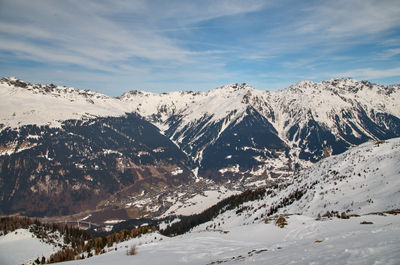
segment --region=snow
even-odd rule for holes
[[[112,231],[113,227],[113,225],[107,225],[104,227],[104,231],[108,232]]]
[[[183,173],[183,170],[179,167],[175,168],[171,173],[171,175],[174,175],[175,176]]]
[[[177,215],[190,215],[200,213],[213,205],[226,198],[232,195],[238,194],[240,192],[233,190],[229,190],[222,186],[217,189],[213,190],[208,190],[194,196],[184,201],[179,201],[174,203],[162,216]]]
[[[400,216],[389,215],[385,216],[371,215],[348,219],[332,219],[324,221],[318,221],[310,217],[298,215],[287,216],[288,225],[283,228],[279,228],[272,222],[267,224],[261,223],[235,227],[229,230],[199,231],[171,238],[164,237],[158,234],[150,234],[143,237],[118,244],[118,250],[88,259],[68,262],[64,264],[80,264],[84,265],[95,264],[194,264],[214,264],[218,263],[229,264],[279,264],[398,264],[400,257],[399,246],[400,242],[398,235],[400,231]],[[126,249],[132,245],[137,245],[137,254],[133,256],[126,256]],[[368,221],[374,223],[369,225],[359,224],[363,221]]]
[[[270,213],[271,206],[277,208],[277,214],[293,214],[297,213],[314,218],[329,211],[334,211],[340,213],[345,212],[349,214],[365,214],[396,209],[400,209],[400,194],[399,190],[400,184],[400,138],[395,138],[378,144],[372,141],[353,148],[342,154],[326,158],[298,174],[289,186],[274,189],[272,193],[257,201],[244,203],[241,207],[245,209],[238,217],[235,213],[236,209],[224,213],[215,218],[211,223],[220,223],[219,229],[226,229],[240,225],[246,225],[262,218]],[[302,197],[283,206],[283,201],[287,201],[296,192],[302,192]],[[202,225],[202,229],[210,226],[210,222]],[[235,216],[234,220],[225,221]]]
[[[18,229],[4,236],[0,236],[0,264],[5,265],[13,265],[25,263],[29,261],[33,262],[32,261],[37,258],[43,256],[48,257],[55,252],[59,250],[52,245],[48,244],[41,241],[30,232],[25,229]]]
[[[286,196],[297,189],[304,189],[308,192],[300,199],[284,210],[288,212],[300,212],[311,216],[315,216],[319,213],[323,213],[328,210],[343,211],[348,211],[362,214],[400,208],[400,191],[395,187],[400,187],[400,138],[394,138],[378,145],[372,141],[353,148],[342,154],[325,159],[308,169],[296,180],[295,184],[289,187],[286,191],[282,192],[280,197]]]
[[[277,130],[280,137],[284,139],[289,129],[296,123],[302,128],[311,117],[335,132],[335,114],[342,118],[344,115],[360,108],[364,108],[366,113],[370,113],[373,110],[391,114],[397,117],[400,117],[400,90],[398,86],[390,96],[387,95],[387,88],[379,85],[373,84],[368,85],[353,79],[332,79],[330,80],[321,82],[301,81],[283,90],[276,91],[269,93],[265,100],[270,103],[274,111],[276,119],[272,122]],[[365,130],[361,125],[356,127],[369,136],[369,132]],[[353,117],[347,121],[357,124],[357,117]],[[347,125],[343,123],[342,126]]]
[[[133,202],[128,203],[127,202],[126,207],[136,206],[135,207],[141,208],[145,206],[145,205],[150,203],[152,202],[152,198],[144,198],[146,199],[136,200]],[[144,194],[140,195],[143,196],[143,195]]]
[[[83,91],[71,88],[57,87],[55,93],[41,93],[39,89],[34,89],[32,85],[27,88],[16,87],[0,81],[0,98],[2,98],[2,103],[0,106],[0,122],[11,127],[17,127],[28,124],[47,125],[54,127],[60,126],[61,122],[68,119],[81,119],[102,116],[121,116],[125,114],[124,106],[119,105],[119,100],[96,93],[86,91],[90,98],[95,103],[93,104],[88,101],[88,98],[83,95]]]
[[[166,221],[161,222],[158,227],[159,227],[160,230],[163,230],[167,228],[169,224],[170,225],[171,225],[180,221],[182,219],[176,218],[171,221],[167,223]]]
[[[398,264],[400,259],[400,214],[383,213],[388,210],[400,209],[400,137],[382,142],[369,142],[353,148],[342,154],[327,158],[317,163],[295,177],[289,186],[281,188],[259,200],[247,202],[235,209],[224,212],[212,220],[196,227],[184,235],[169,238],[156,233],[149,234],[116,245],[117,249],[109,248],[105,254],[82,260],[78,260],[65,263],[77,265],[104,264],[217,264],[324,264]],[[201,211],[225,196],[229,196],[231,191],[221,188],[214,190],[209,190],[169,209],[167,213],[188,214]],[[0,257],[5,260],[2,264],[17,264],[13,261],[9,263],[7,254],[19,248],[22,244],[13,244],[15,236],[11,234],[0,238]],[[279,209],[275,215],[268,217],[268,223],[263,222],[271,206],[276,206],[296,190],[305,192],[301,198]],[[349,219],[329,218],[317,218],[318,214],[322,214],[327,211],[343,211],[360,215]],[[275,219],[284,214],[288,224],[281,229],[275,223]],[[126,252],[132,244],[137,246],[137,254],[129,257]],[[42,244],[35,249],[43,251]],[[34,240],[28,235],[24,240]],[[168,224],[162,223],[163,228]],[[176,219],[170,223],[180,221]]]
[[[90,214],[85,217],[79,220],[80,221],[84,221],[91,217],[93,215]]]
[[[400,139],[396,138],[379,144],[370,142],[354,148],[342,154],[325,159],[297,175],[289,186],[276,190],[261,200],[240,205],[246,209],[236,215],[237,209],[225,212],[213,220],[197,227],[190,233],[172,238],[154,234],[118,244],[118,250],[81,261],[73,261],[68,264],[209,264],[213,263],[236,264],[240,262],[246,264],[313,264],[398,264],[400,259],[399,248],[400,216],[390,215],[382,216],[366,214],[400,208]],[[288,130],[294,125],[305,126],[310,119],[314,119],[332,131],[336,130],[335,115],[343,119],[339,126],[344,128],[351,121],[363,133],[370,135],[358,122],[357,117],[343,117],[348,113],[361,108],[372,117],[373,112],[384,112],[400,118],[400,88],[393,85],[393,91],[386,87],[348,79],[334,79],[321,82],[302,81],[286,89],[272,92],[256,90],[245,84],[233,84],[204,92],[177,92],[158,94],[137,91],[129,92],[118,98],[111,98],[97,93],[56,86],[49,92],[42,86],[29,85],[25,88],[10,85],[6,82],[0,82],[0,123],[13,128],[28,124],[59,126],[64,120],[111,116],[121,116],[134,111],[148,119],[163,132],[169,128],[168,118],[174,115],[179,118],[174,134],[181,135],[173,143],[182,143],[187,135],[187,128],[200,126],[188,145],[203,137],[202,127],[215,126],[218,137],[228,127],[237,123],[245,116],[247,107],[252,106],[271,122],[281,138],[291,147],[291,155],[299,154],[299,140],[288,141],[287,136]],[[17,230],[17,234],[12,233],[0,237],[0,264],[17,264],[33,257],[48,255],[55,249],[35,238],[27,231]],[[220,188],[208,190],[184,200],[166,200],[174,203],[163,216],[171,214],[188,215],[200,212],[238,191]],[[251,179],[244,185],[263,186],[269,178],[268,174],[273,168],[275,174],[285,174],[289,158],[282,155],[277,159],[264,159],[258,155],[253,158],[264,163],[248,172],[266,179]],[[295,191],[303,192],[302,197],[283,207],[279,208],[277,214],[288,214],[288,225],[281,229],[272,222],[264,224],[263,220],[271,206],[277,207]],[[328,211],[346,212],[363,215],[359,218],[315,220],[317,216]],[[18,143],[10,143],[1,149],[1,155],[7,155],[33,147],[35,143],[16,150]],[[218,170],[222,174],[229,172],[240,173],[240,164]],[[126,256],[126,248],[133,244],[138,245],[138,255]],[[144,206],[151,199],[143,199],[125,205]],[[194,155],[197,162],[201,161],[203,147]],[[202,180],[197,167],[194,171],[197,183]],[[121,220],[108,220],[108,229]],[[182,169],[177,167],[171,174],[176,175],[183,173]],[[114,150],[103,150],[105,155],[119,153]],[[39,136],[29,134],[28,139],[37,140]],[[361,221],[371,221],[372,225],[360,225]],[[138,156],[147,155],[148,151],[139,151]],[[152,152],[163,152],[156,148]],[[360,135],[353,129],[354,136]],[[255,147],[242,147],[246,150]],[[53,159],[45,154],[46,159]]]
[[[116,224],[122,222],[126,221],[125,220],[121,220],[117,219],[115,220],[107,220],[103,222],[106,224]]]
[[[282,90],[269,92],[255,89],[246,84],[231,84],[203,92],[175,92],[158,94],[133,90],[117,98],[112,98],[98,93],[57,86],[47,93],[46,86],[28,84],[26,88],[17,87],[6,81],[0,81],[0,96],[3,100],[0,106],[0,124],[14,128],[28,124],[59,126],[65,119],[85,119],[109,116],[122,116],[128,113],[138,113],[159,128],[161,133],[173,128],[169,136],[172,142],[185,151],[197,163],[201,163],[205,148],[216,141],[226,129],[240,122],[246,115],[246,110],[250,107],[254,108],[272,124],[280,137],[291,148],[289,157],[293,164],[298,163],[303,167],[307,167],[309,163],[298,158],[301,148],[308,151],[307,146],[299,147],[300,139],[288,140],[288,131],[297,124],[300,129],[306,126],[310,120],[314,119],[338,137],[338,128],[350,128],[355,137],[360,136],[357,130],[372,138],[372,134],[360,125],[359,117],[345,115],[363,111],[374,120],[377,113],[381,112],[400,117],[400,87],[397,85],[386,87],[366,82],[359,82],[353,79],[333,79],[321,82],[302,81]],[[273,171],[275,175],[287,172],[283,167],[280,173],[277,167],[273,164],[283,159],[284,155],[276,159],[261,161],[262,157],[253,157],[264,165],[251,171],[258,175]],[[1,148],[0,155],[10,154],[19,151],[11,144]],[[200,141],[209,127],[215,130],[215,135],[207,142]],[[221,171],[240,173],[240,168],[226,168]],[[104,154],[119,153],[114,150],[104,150]],[[255,147],[243,147],[243,150],[250,149],[263,152]],[[138,156],[148,155],[147,151],[139,151]],[[191,146],[198,146],[191,154]],[[342,122],[336,123],[336,115]],[[152,152],[163,152],[156,148]],[[32,148],[33,144],[24,148]],[[230,154],[226,158],[231,159]],[[268,168],[272,165],[273,169]]]
[[[239,168],[241,167],[237,164],[231,167],[223,168],[218,171],[222,174],[223,174],[227,172],[231,172],[238,173],[240,172]]]
[[[112,98],[95,92],[85,91],[64,87],[56,87],[50,92],[43,92],[45,86],[28,84],[27,88],[17,87],[4,81],[0,82],[0,96],[3,100],[0,109],[0,122],[7,126],[16,127],[27,124],[59,126],[61,122],[67,119],[82,119],[100,116],[121,116],[128,112],[136,112],[149,119],[163,131],[169,128],[165,121],[172,115],[179,115],[182,119],[176,131],[180,131],[186,126],[200,121],[206,117],[211,117],[204,126],[223,120],[222,126],[219,131],[218,136],[231,124],[236,122],[242,117],[248,105],[253,106],[269,120],[273,123],[280,136],[284,139],[290,125],[300,122],[300,124],[307,122],[309,115],[331,128],[334,127],[334,114],[341,116],[347,111],[355,107],[364,106],[368,112],[372,109],[388,113],[400,117],[400,89],[395,86],[393,91],[389,96],[387,87],[357,81],[353,79],[333,79],[317,83],[309,81],[302,81],[295,84],[286,89],[272,92],[257,90],[246,84],[231,84],[204,92],[176,92],[157,94],[147,92],[135,91],[128,92],[118,98]],[[160,114],[158,121],[152,118],[154,114]],[[272,112],[275,119],[268,118]]]
[[[122,153],[118,151],[114,150],[107,149],[103,149],[103,153],[106,155],[113,154],[117,154],[121,156],[122,156]]]

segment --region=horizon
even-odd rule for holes
[[[289,0],[268,2],[260,0],[243,1],[186,1],[174,0],[169,2],[136,0],[128,2],[121,0],[110,3],[87,1],[85,5],[72,1],[55,2],[46,0],[41,2],[5,0],[0,3],[0,71],[3,76],[14,76],[31,83],[51,83],[83,90],[87,89],[114,97],[133,90],[161,93],[176,91],[205,91],[233,83],[246,83],[259,90],[279,91],[303,80],[318,82],[335,78],[351,78],[384,85],[400,84],[400,17],[400,4],[394,0],[339,1],[324,3],[317,1],[300,2]]]
[[[166,92],[155,92],[137,89],[130,90],[124,91],[119,95],[114,95],[116,96],[106,94],[98,91],[89,89],[66,86],[62,84],[52,83],[33,83],[27,80],[24,80],[14,76],[10,76],[8,77],[0,77],[0,79],[13,79],[17,80],[34,85],[54,85],[60,87],[70,88],[83,91],[87,90],[102,94],[111,98],[117,98],[122,96],[127,93],[136,91],[145,93],[160,94],[179,92],[191,92],[195,93],[208,92],[213,90],[222,88],[226,86],[230,86],[240,84],[244,84],[251,87],[252,89],[260,91],[276,92],[287,89],[292,86],[302,82],[310,82],[317,83],[328,82],[332,80],[336,80],[340,79],[345,80],[350,79],[354,81],[359,83],[365,81],[375,85],[382,86],[400,85],[400,83],[387,84],[381,84],[369,81],[370,80],[358,80],[354,78],[350,77],[341,77],[318,81],[306,80],[300,80],[287,86],[287,87],[272,90],[264,89],[260,89],[256,87],[251,84],[245,82],[243,83],[230,83],[217,87],[208,88],[201,90],[196,91],[192,89],[184,90],[173,90]]]

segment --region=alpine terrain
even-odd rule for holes
[[[83,220],[100,225],[144,217],[163,217],[171,215],[188,215],[199,213],[217,202],[248,189],[296,183],[302,188],[298,173],[324,158],[341,153],[367,141],[380,141],[400,136],[400,85],[384,86],[351,79],[336,79],[320,82],[302,81],[280,91],[259,91],[246,84],[231,84],[205,92],[177,92],[157,94],[133,90],[115,98],[87,90],[81,90],[53,85],[32,84],[15,78],[3,78],[0,82],[0,129],[0,213],[5,214],[17,213],[30,216],[47,217],[67,216],[71,220]],[[330,172],[326,178],[338,177]]]
[[[398,246],[400,242],[398,235],[400,230],[400,162],[400,138],[383,141],[372,141],[353,147],[341,154],[325,158],[303,171],[295,173],[291,181],[247,191],[239,195],[231,196],[199,214],[179,217],[161,222],[150,230],[146,225],[133,227],[131,231],[125,230],[100,238],[86,240],[83,247],[74,247],[69,243],[61,250],[55,246],[65,244],[65,237],[74,233],[61,234],[49,231],[51,242],[45,237],[36,237],[38,227],[36,223],[29,226],[30,230],[20,229],[0,237],[0,257],[6,257],[3,264],[14,264],[28,261],[33,262],[37,255],[45,261],[78,259],[65,264],[127,264],[131,263],[150,264],[300,264],[398,264],[400,257]],[[31,247],[17,255],[7,256],[6,252],[15,249],[17,244]],[[137,233],[145,230],[145,234]]]

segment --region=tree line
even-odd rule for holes
[[[96,255],[102,254],[106,252],[105,247],[111,248],[115,243],[119,243],[130,239],[142,236],[142,235],[156,231],[156,227],[152,226],[151,228],[147,226],[135,227],[131,229],[122,229],[121,231],[102,236],[96,236],[89,233],[87,231],[76,228],[70,225],[64,225],[52,223],[46,223],[39,220],[26,217],[14,216],[0,218],[0,232],[3,236],[20,228],[27,229],[37,237],[47,243],[55,245],[61,248],[58,252],[52,254],[49,258],[43,257],[38,257],[35,261],[36,264],[40,264],[61,262],[71,260],[87,258]],[[57,230],[63,239],[63,244],[61,244],[53,235]]]
[[[219,202],[213,206],[207,209],[201,213],[188,216],[180,216],[180,221],[166,227],[166,229],[160,231],[160,233],[167,236],[171,236],[183,234],[189,231],[194,227],[211,220],[218,216],[220,214],[226,211],[231,210],[246,202],[250,201],[254,201],[263,198],[266,192],[266,188],[260,188],[253,190],[247,190],[242,193],[237,195],[233,195]]]

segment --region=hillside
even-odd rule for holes
[[[324,159],[295,176],[290,184],[286,184],[276,188],[266,188],[266,196],[260,200],[245,203],[233,210],[225,212],[209,223],[205,223],[197,229],[204,229],[219,224],[215,227],[222,229],[227,229],[232,226],[243,225],[261,221],[268,216],[283,214],[298,214],[314,218],[325,215],[328,211],[333,216],[339,215],[344,212],[348,215],[354,214],[359,215],[400,209],[400,137],[390,140],[377,142],[373,141],[354,147],[345,153]]]
[[[176,213],[193,214],[230,195],[252,188],[290,182],[296,172],[309,166],[325,157],[342,153],[352,147],[370,140],[384,140],[400,136],[400,89],[398,85],[384,86],[351,79],[336,79],[320,82],[302,81],[278,92],[257,90],[246,84],[232,84],[202,92],[175,92],[159,94],[137,91],[128,92],[115,99],[95,92],[53,85],[33,84],[14,78],[3,78],[0,82],[0,91],[3,101],[0,107],[0,203],[2,213],[23,213],[35,216],[71,215],[86,211],[73,219],[90,216],[88,221],[99,223],[116,219],[123,220],[138,217],[153,217]],[[27,205],[26,198],[32,198]]]
[[[397,235],[400,229],[400,217],[392,215],[384,216],[370,215],[346,220],[342,219],[333,219],[321,222],[309,217],[296,215],[288,217],[288,225],[281,229],[273,223],[267,224],[262,223],[244,226],[237,226],[225,231],[220,230],[199,232],[171,238],[167,238],[156,234],[118,244],[117,251],[111,251],[105,254],[88,259],[68,262],[64,264],[79,264],[83,265],[96,264],[123,264],[134,263],[159,265],[164,264],[280,264],[347,264],[397,264],[400,257],[398,250],[399,240]],[[137,254],[130,256],[126,255],[127,248],[136,244]],[[360,224],[362,222],[368,222],[373,223],[368,225]]]
[[[80,260],[71,261],[64,264],[120,264],[135,263],[158,264],[237,264],[238,262],[246,264],[288,264],[292,263],[301,264],[319,263],[328,264],[374,264],[378,263],[397,264],[400,257],[398,250],[400,225],[399,183],[400,169],[399,163],[400,151],[400,137],[385,141],[372,141],[350,149],[342,154],[324,159],[294,176],[293,182],[262,188],[231,197],[215,212],[216,217],[192,229],[183,235],[168,237],[156,232],[106,246],[103,251],[95,250],[98,255]],[[127,256],[127,250],[136,245],[136,254]],[[181,226],[179,219],[174,219],[169,226]],[[12,242],[4,237],[0,237],[0,242]],[[158,228],[166,229],[165,223]],[[85,258],[89,254],[84,252]]]
[[[199,226],[183,235],[170,238],[155,234],[117,244],[117,250],[111,250],[107,253],[90,259],[71,262],[66,264],[124,264],[128,263],[171,264],[257,264],[308,264],[312,263],[335,264],[397,264],[400,257],[398,250],[400,225],[400,217],[399,213],[400,199],[398,193],[400,170],[399,166],[400,148],[400,139],[396,138],[385,142],[371,142],[355,147],[344,153],[323,160],[298,175],[295,183],[274,190],[275,196],[267,188],[265,197],[244,203],[219,215],[214,219]],[[136,245],[136,254],[132,256],[126,255],[126,251],[131,245]],[[284,215],[284,223],[277,222]],[[271,207],[276,207],[277,211],[271,212]],[[324,214],[329,211],[329,215]]]
[[[0,236],[0,260],[3,265],[12,265],[25,263],[29,262],[31,265],[37,257],[48,257],[54,252],[58,251],[60,249],[53,245],[46,243],[39,239],[26,229],[18,229],[4,236]]]

